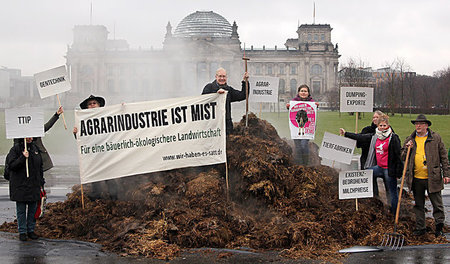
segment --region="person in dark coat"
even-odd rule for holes
[[[102,195],[107,195],[109,199],[114,200],[118,200],[119,186],[119,179],[111,179],[111,180],[95,182],[90,183],[90,191],[88,194],[91,199],[94,199],[102,197]],[[89,97],[82,101],[79,105],[81,109],[90,109],[95,108],[104,107],[106,102],[104,98],[99,96],[90,95]],[[75,139],[78,130],[77,127],[74,127],[73,132]]]
[[[41,154],[41,156],[43,163],[43,168],[44,172],[52,168],[53,167],[53,163],[48,152],[45,147],[41,138],[42,137],[38,137],[34,138],[34,143],[39,150]],[[54,114],[49,120],[48,122],[44,124],[44,132],[46,132],[51,129],[54,124],[58,121],[59,117],[64,111],[61,105],[56,112]],[[18,144],[23,139],[14,139],[14,144]]]
[[[403,163],[401,159],[401,142],[397,134],[394,133],[389,124],[389,117],[384,114],[378,118],[378,125],[374,134],[369,133],[365,134],[358,134],[346,132],[341,127],[341,136],[343,133],[347,137],[369,145],[367,159],[364,165],[363,169],[369,169],[373,170],[373,185],[374,195],[378,197],[378,191],[377,178],[381,177],[385,185],[387,200],[390,205],[390,210],[392,214],[395,214],[398,201],[397,178],[401,178],[403,167]]]
[[[384,114],[380,111],[378,110],[376,111],[375,111],[372,117],[372,122],[370,126],[365,127],[361,130],[360,134],[374,134],[378,124],[378,118]],[[357,140],[356,148],[361,148],[360,165],[361,169],[363,169],[365,163],[367,158],[368,152],[369,152],[370,142],[359,141]]]
[[[443,228],[445,221],[445,214],[441,192],[444,188],[444,184],[450,183],[450,171],[448,167],[448,158],[444,144],[440,135],[429,128],[431,121],[427,119],[425,115],[419,114],[416,119],[411,121],[415,128],[411,135],[406,138],[402,151],[402,158],[406,160],[407,151],[408,147],[411,147],[405,179],[408,187],[413,192],[415,203],[413,208],[416,218],[416,225],[413,234],[419,236],[426,234],[425,201],[426,199],[425,192],[427,192],[433,208],[433,215],[435,222],[435,237],[444,237]]]
[[[297,163],[307,166],[309,162],[309,139],[294,139],[295,149],[295,155]],[[298,87],[298,94],[290,101],[305,101],[314,102],[314,100],[312,99],[309,87],[305,84],[303,84]],[[290,103],[286,103],[286,109],[290,109]],[[318,102],[314,103],[318,106]]]
[[[242,83],[242,87],[241,91],[236,90],[227,84],[227,74],[225,69],[219,68],[216,72],[215,79],[212,83],[208,83],[203,89],[202,94],[219,93],[223,93],[228,90],[225,109],[226,111],[226,135],[232,133],[233,129],[233,125],[231,111],[231,103],[234,102],[241,101],[246,99],[246,82],[248,82],[248,76],[249,78],[248,72],[245,72],[243,78]],[[250,89],[250,84],[248,84],[248,88]]]
[[[27,240],[27,236],[32,239],[37,239],[38,237],[34,231],[35,231],[36,220],[34,216],[36,211],[38,202],[40,199],[40,190],[44,185],[45,181],[43,177],[43,164],[40,151],[39,150],[32,138],[26,138],[27,146],[25,150],[25,144],[23,139],[19,140],[10,150],[7,156],[6,161],[8,165],[9,174],[8,174],[10,198],[11,200],[16,202],[17,220],[19,234],[19,238],[22,242]],[[27,177],[26,160],[28,158],[28,175]]]

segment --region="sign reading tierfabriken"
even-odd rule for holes
[[[37,73],[34,76],[35,81],[41,98],[43,98],[61,93],[67,91],[71,89],[71,87],[65,65],[49,70],[43,72]]]
[[[343,137],[327,132],[325,132],[322,143],[320,147],[319,154],[320,157],[336,161],[347,164],[350,164],[352,159],[353,153],[356,146],[356,140],[351,139]]]
[[[39,108],[15,108],[13,109],[5,109],[6,138],[11,139],[17,138],[34,137],[44,137],[44,118],[43,109]]]
[[[366,198],[373,197],[373,170],[360,170],[358,171],[344,171],[339,173],[339,199],[343,199]]]
[[[170,99],[155,101],[134,103],[75,111],[75,119],[78,130],[77,138],[81,183],[87,183],[139,174],[185,167],[207,165],[226,162],[225,104],[226,94],[213,93],[200,96]]]
[[[278,97],[279,77],[269,77],[249,77],[250,89],[250,93],[249,97],[252,102],[270,102],[274,103],[278,102]]]
[[[300,101],[290,101],[289,116],[289,125],[292,139],[314,139],[315,133],[317,113],[317,107],[314,102]]]
[[[373,112],[373,88],[367,87],[341,87],[340,100],[340,112]]]

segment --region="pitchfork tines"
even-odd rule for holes
[[[402,247],[404,243],[405,239],[403,235],[395,232],[393,233],[385,233],[383,239],[381,243],[381,247],[387,247],[393,250],[400,250]]]

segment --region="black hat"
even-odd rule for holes
[[[82,102],[81,101],[80,105],[79,105],[81,109],[87,109],[88,107],[87,105],[88,101],[92,100],[96,100],[99,104],[101,108],[102,107],[105,105],[105,99],[102,97],[91,95],[89,97]]]
[[[425,122],[429,125],[427,126],[431,126],[432,122],[431,124],[431,121],[428,120],[425,115],[421,114],[419,114],[416,119],[417,120],[411,120],[411,123],[414,124],[416,123],[414,122]]]

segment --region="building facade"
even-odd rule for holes
[[[167,25],[162,50],[146,49],[130,49],[126,40],[108,39],[108,29],[101,25],[75,26],[73,43],[68,48],[66,58],[72,86],[72,90],[66,94],[64,99],[67,105],[75,105],[90,94],[107,96],[109,103],[131,102],[183,96],[198,95],[206,84],[214,79],[216,68],[223,67],[228,71],[230,86],[239,87],[244,70],[244,63],[242,59],[244,55],[249,58],[248,69],[251,76],[276,76],[280,78],[280,98],[287,100],[295,94],[298,86],[304,83],[308,84],[316,101],[325,98],[325,93],[338,88],[338,63],[339,55],[337,46],[331,42],[331,25],[301,25],[297,31],[297,38],[288,39],[283,48],[257,49],[251,46],[245,50],[241,47],[236,22],[231,24],[223,17],[211,11],[197,11],[185,17],[173,31],[170,21]]]

